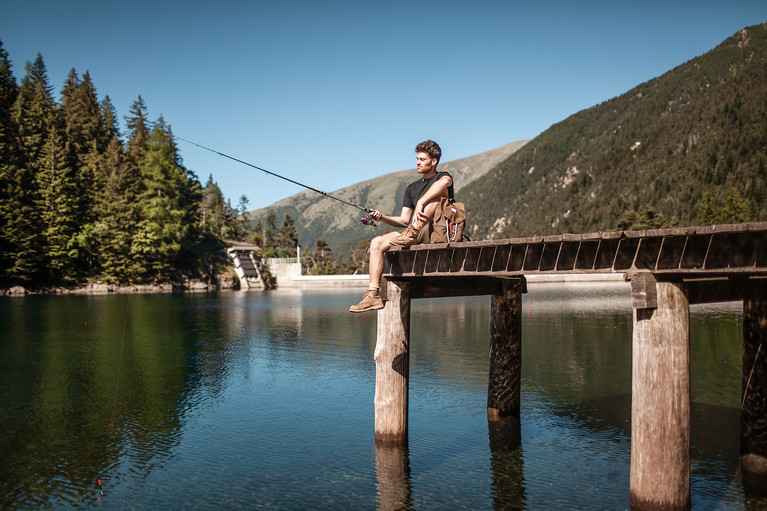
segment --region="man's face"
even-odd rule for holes
[[[433,158],[427,153],[423,152],[419,152],[417,155],[417,170],[419,174],[426,174],[435,169],[439,160]]]

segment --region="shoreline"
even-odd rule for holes
[[[92,283],[70,287],[58,287],[43,289],[27,289],[22,286],[16,286],[6,289],[0,289],[0,295],[14,297],[30,295],[85,295],[173,293],[235,291],[240,290],[231,278],[220,278],[217,284],[207,284],[201,281],[191,281],[183,285],[169,283],[151,284],[114,285],[98,283]],[[287,285],[279,285],[273,290],[286,289],[334,289],[365,288],[368,283],[368,275],[327,275],[323,276],[307,276],[293,277],[293,282]],[[570,274],[552,275],[534,274],[525,276],[528,284],[559,284],[625,282],[624,273],[606,273],[604,274]]]
[[[0,289],[0,295],[14,297],[32,295],[96,295],[119,294],[154,294],[180,292],[211,292],[234,289],[235,285],[230,279],[219,279],[218,284],[207,284],[201,281],[190,281],[184,284],[165,283],[159,284],[132,284],[126,285],[95,283],[82,284],[69,287],[64,286],[38,289],[28,289],[22,286],[16,286]]]

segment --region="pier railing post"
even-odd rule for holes
[[[767,341],[767,300],[762,299],[758,300],[746,299],[744,302],[743,327],[742,390],[741,430],[741,464],[744,482],[748,494],[749,487],[764,488],[767,480]]]
[[[376,384],[374,401],[375,411],[375,439],[377,443],[406,445],[407,441],[408,429],[409,344],[410,336],[410,296],[408,283],[384,281],[386,301],[384,308],[378,311],[377,326],[377,339],[374,357],[376,368]]]
[[[690,434],[689,351],[689,302],[681,288],[674,283],[656,282],[651,275],[644,275],[638,282],[639,286],[655,287],[637,295],[637,286],[632,282],[635,294],[644,305],[656,305],[656,308],[640,308],[634,301],[634,321],[632,359],[632,389],[630,491],[632,509],[686,509],[690,508],[689,456]]]
[[[521,356],[522,343],[521,335],[521,298],[525,285],[524,279],[504,279],[501,294],[492,295],[491,308],[490,341],[490,360],[487,411],[490,421],[503,416],[520,416]]]

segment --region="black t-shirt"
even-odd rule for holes
[[[422,197],[432,184],[444,176],[449,176],[452,181],[452,176],[446,172],[438,172],[429,179],[425,181],[421,179],[411,184],[406,188],[403,199],[403,207],[409,208],[414,211],[415,209],[417,201]],[[448,188],[448,194],[450,198],[454,198],[454,191],[452,183]]]

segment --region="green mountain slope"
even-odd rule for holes
[[[358,241],[371,238],[383,232],[385,227],[382,223],[377,227],[366,226],[360,222],[363,212],[309,190],[305,190],[270,206],[248,213],[249,223],[254,224],[260,219],[263,225],[269,208],[274,211],[279,227],[285,214],[291,215],[295,221],[301,246],[306,250],[312,249],[317,238],[325,239],[333,250],[344,254],[348,253],[348,244],[356,245]],[[404,188],[418,178],[415,168],[386,174],[330,193],[349,202],[391,214],[399,214]],[[461,190],[468,184],[485,175],[489,170],[525,145],[528,141],[518,141],[477,155],[439,164],[439,170],[449,172],[454,176],[456,195],[462,196]]]
[[[704,221],[701,213],[711,201],[728,194],[751,220],[767,220],[767,66],[767,22],[741,30],[713,50],[635,88],[625,94],[578,113],[553,126],[492,169],[485,178],[470,183],[461,194],[467,206],[467,230],[473,239],[496,238],[616,229],[619,223],[638,211],[666,219],[666,225],[693,225]]]

